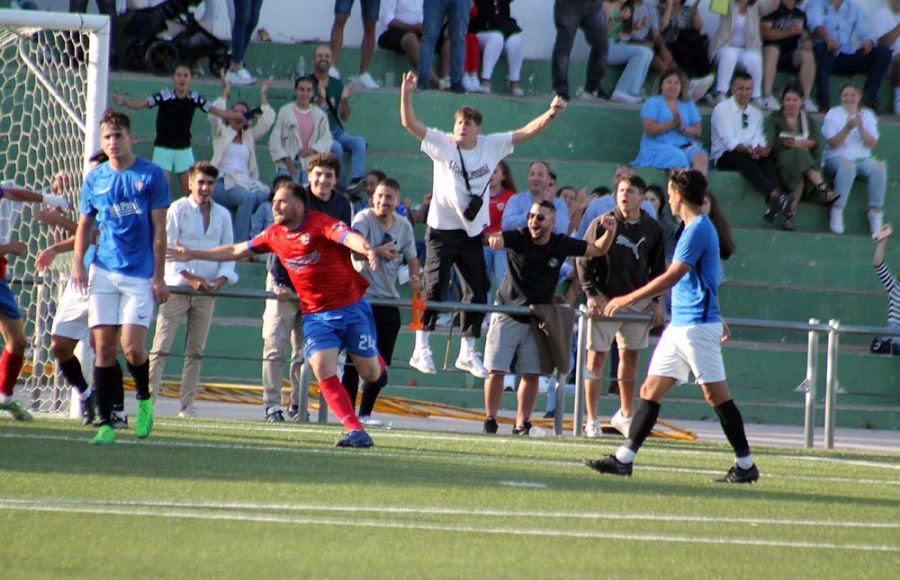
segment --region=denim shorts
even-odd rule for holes
[[[362,11],[362,20],[377,21],[379,17],[380,7],[380,0],[360,0]],[[349,15],[355,0],[335,0],[335,14],[345,14]]]

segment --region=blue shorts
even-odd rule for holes
[[[165,171],[172,173],[179,174],[187,172],[194,163],[194,157],[192,148],[178,149],[174,149],[158,146],[154,146],[152,160],[153,163],[159,166]]]
[[[378,355],[376,330],[372,309],[367,300],[361,299],[356,302],[340,308],[310,313],[303,313],[302,324],[304,336],[304,351],[307,359],[315,352],[332,348],[345,349],[350,353],[363,357],[374,357]]]
[[[7,280],[4,278],[0,280],[0,315],[10,319],[21,319],[22,315],[15,296],[10,288]]]
[[[380,0],[360,0],[363,20],[376,21],[379,19],[380,5]],[[335,14],[344,14],[349,15],[355,0],[335,0]]]

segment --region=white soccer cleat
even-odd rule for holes
[[[620,408],[610,420],[610,424],[624,436],[628,438],[633,417],[626,418],[622,414]]]
[[[433,360],[431,350],[426,348],[415,349],[409,361],[410,366],[415,369],[424,374],[435,375],[436,371]]]
[[[468,372],[477,379],[486,379],[489,373],[482,362],[480,353],[476,350],[470,350],[465,356],[462,350],[455,363],[455,367],[460,370]]]

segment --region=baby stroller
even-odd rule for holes
[[[128,11],[119,18],[119,28],[116,39],[120,63],[124,68],[132,70],[146,70],[158,75],[170,75],[178,63],[195,61],[205,57],[209,59],[209,70],[215,77],[229,65],[229,46],[198,24],[189,8],[199,4],[203,0],[167,0],[151,8]],[[178,23],[182,30],[169,39],[163,33],[168,31],[170,22]]]

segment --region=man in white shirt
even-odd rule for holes
[[[891,50],[893,58],[890,71],[894,97],[893,104],[893,111],[894,115],[900,115],[900,0],[892,0],[868,16],[873,35],[877,38],[878,44]]]
[[[766,144],[763,114],[759,109],[749,105],[753,89],[753,82],[750,75],[739,71],[734,74],[731,87],[732,97],[720,103],[714,108],[712,116],[711,159],[717,169],[736,170],[758,191],[766,197],[767,209],[763,217],[766,222],[773,222],[776,215],[788,208],[789,200],[780,191],[780,184],[770,149]]]
[[[555,96],[546,112],[515,131],[480,136],[482,118],[481,113],[472,107],[462,107],[456,113],[452,135],[428,128],[415,117],[412,98],[418,80],[415,73],[407,72],[401,84],[401,124],[421,142],[421,148],[433,161],[433,194],[427,218],[425,277],[425,300],[441,301],[449,284],[451,267],[455,266],[460,276],[464,303],[486,304],[488,285],[481,234],[489,222],[489,205],[484,199],[493,172],[498,163],[512,152],[514,146],[537,136],[566,108],[565,100]],[[483,314],[464,312],[462,316],[462,344],[456,367],[483,379],[488,375],[475,344],[481,333]],[[422,319],[425,329],[416,332],[416,346],[410,362],[411,366],[426,374],[435,374],[429,340],[430,332],[434,329],[437,311],[427,309]]]
[[[168,286],[192,287],[199,295],[172,294],[167,302],[160,306],[156,323],[156,330],[150,354],[150,383],[154,397],[158,394],[166,360],[180,323],[186,320],[187,327],[185,341],[184,364],[182,373],[179,417],[194,417],[193,404],[199,380],[202,361],[215,303],[214,293],[227,283],[234,283],[238,280],[234,262],[214,262],[202,260],[180,262],[167,258],[165,265],[165,281]],[[232,223],[228,210],[212,201],[211,196],[218,173],[217,168],[204,160],[194,164],[189,171],[189,196],[173,202],[167,216],[166,232],[169,247],[177,242],[197,248],[209,248],[233,243]]]

